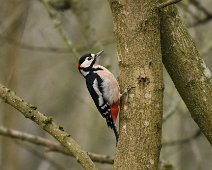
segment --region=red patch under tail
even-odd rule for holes
[[[116,120],[118,115],[119,109],[119,102],[114,102],[116,103],[113,103],[110,107],[112,118],[115,123]]]

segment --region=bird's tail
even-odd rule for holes
[[[113,130],[116,138],[116,144],[117,144],[119,136],[118,131],[116,125],[111,116],[111,115],[107,117],[106,116],[106,120],[108,127],[109,127]]]
[[[116,144],[117,144],[119,136],[115,123],[114,122],[114,127],[112,128],[114,132],[116,139]]]

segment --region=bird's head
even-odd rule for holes
[[[84,55],[80,58],[77,66],[80,72],[83,76],[86,76],[91,71],[93,66],[97,61],[98,59],[104,51],[102,49],[101,51],[95,54],[86,54]]]

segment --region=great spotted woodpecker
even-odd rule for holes
[[[86,54],[84,55],[79,59],[78,68],[80,72],[86,80],[86,82],[87,88],[98,110],[101,114],[106,120],[108,127],[109,127],[114,131],[116,139],[116,143],[118,140],[118,132],[116,127],[115,122],[117,118],[119,110],[119,86],[117,81],[114,76],[109,70],[102,66],[97,64],[97,62],[99,58],[103,52],[103,50],[95,54]]]

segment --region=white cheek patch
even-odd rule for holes
[[[91,55],[94,59],[95,55],[95,54],[91,54]]]
[[[92,61],[93,60],[85,60],[80,66],[80,67],[85,68],[89,67],[91,65]]]
[[[103,104],[103,100],[102,93],[99,91],[97,79],[95,79],[93,83],[93,87],[98,96],[99,104],[99,106],[102,106]]]

